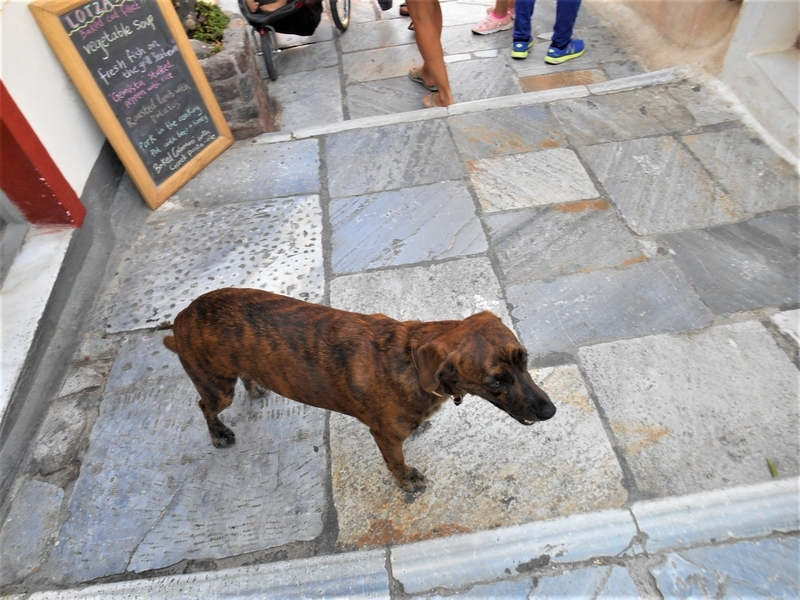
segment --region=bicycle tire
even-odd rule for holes
[[[347,29],[350,19],[350,0],[329,0],[329,2],[332,18],[337,29],[343,32]],[[342,5],[342,15],[339,14],[339,5]]]
[[[277,73],[273,59],[273,50],[270,38],[270,31],[266,29],[259,30],[259,32],[261,39],[261,43],[264,60],[269,78],[274,82],[277,78]]]

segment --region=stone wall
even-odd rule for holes
[[[278,131],[275,102],[269,97],[256,61],[261,59],[257,55],[245,21],[239,15],[233,15],[224,36],[222,51],[200,61],[211,87],[217,98],[235,139],[246,139],[265,132]]]
[[[714,75],[719,73],[736,27],[742,3],[725,0],[685,0],[676,2],[672,0],[588,0],[584,3],[603,20],[625,43],[629,51],[642,59],[648,69],[653,70],[688,64]]]

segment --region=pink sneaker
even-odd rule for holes
[[[513,19],[510,13],[505,16],[506,17],[499,18],[491,11],[487,16],[476,25],[472,30],[473,33],[481,35],[485,35],[501,31],[507,30],[513,27]]]

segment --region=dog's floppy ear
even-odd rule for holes
[[[441,396],[447,394],[442,388],[440,377],[443,368],[444,368],[448,353],[447,349],[444,344],[438,343],[434,341],[420,346],[416,351],[412,351],[415,365],[418,371],[419,381],[420,385],[424,391]]]

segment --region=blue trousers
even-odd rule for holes
[[[552,45],[560,49],[566,47],[572,38],[573,29],[582,0],[557,0],[556,13],[556,18],[552,40]],[[517,0],[515,7],[516,15],[514,24],[513,41],[528,42],[531,38],[531,24],[535,0]]]

